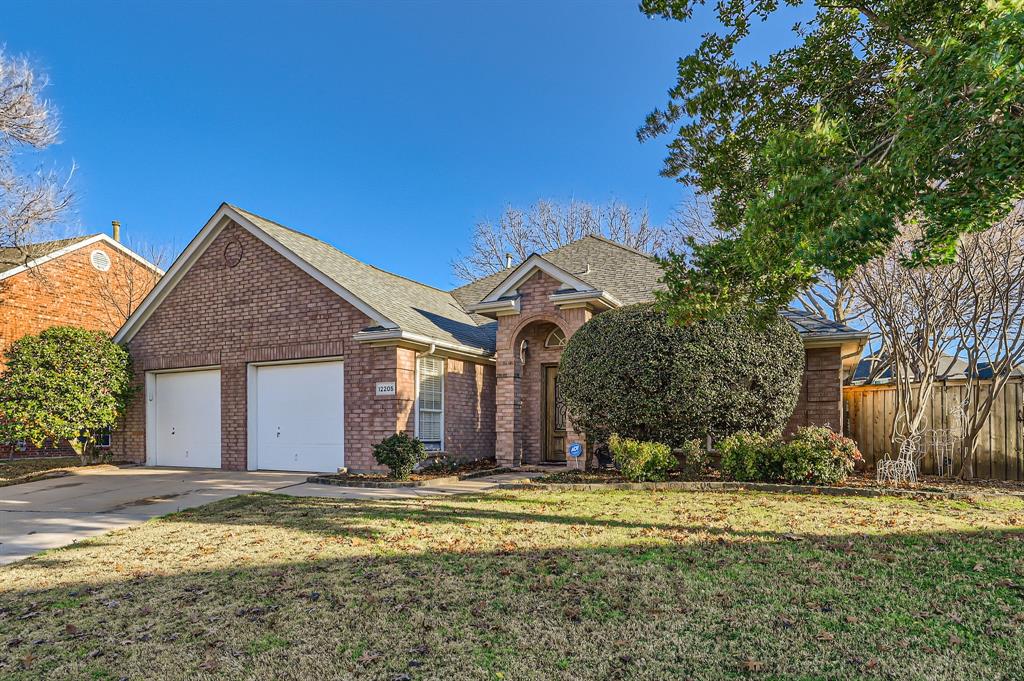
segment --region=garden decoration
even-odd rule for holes
[[[920,433],[912,431],[909,435],[904,438],[900,446],[898,456],[892,459],[888,455],[876,465],[876,479],[879,484],[897,486],[904,482],[916,484],[918,480],[918,467],[921,456],[921,444],[922,438]]]
[[[941,476],[953,474],[953,456],[960,446],[964,436],[966,419],[966,402],[952,405],[947,412],[949,427],[930,430],[930,444],[936,460],[936,473]]]

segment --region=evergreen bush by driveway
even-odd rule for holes
[[[800,336],[781,316],[760,327],[739,316],[702,321],[683,326],[672,325],[665,314],[650,303],[623,307],[597,315],[571,337],[560,361],[559,380],[569,416],[575,425],[594,441],[605,441],[613,433],[637,440],[659,442],[678,448],[688,440],[723,436],[742,430],[766,433],[780,431],[794,410],[802,380],[805,354]]]

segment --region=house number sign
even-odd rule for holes
[[[375,395],[379,397],[382,396],[392,396],[396,394],[396,386],[395,382],[378,382],[376,385]]]

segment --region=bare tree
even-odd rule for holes
[[[153,266],[149,266],[127,255],[112,259],[110,268],[105,272],[100,273],[93,293],[101,304],[96,309],[96,322],[114,331],[123,325],[161,278],[164,265],[168,259],[169,248],[145,243],[125,243],[127,247]]]
[[[857,269],[852,285],[857,297],[870,307],[881,337],[884,368],[890,369],[896,390],[896,413],[891,441],[920,431],[939,372],[940,363],[947,355],[949,348],[955,344],[958,320],[963,312],[960,294],[960,268],[956,265],[910,268],[904,264],[913,251],[916,234],[907,228],[884,255]]]
[[[859,268],[853,282],[857,293],[870,307],[882,338],[885,368],[890,368],[897,393],[897,412],[891,439],[920,432],[937,381],[948,372],[952,359],[963,361],[967,397],[960,477],[973,477],[977,439],[1006,383],[1024,359],[1024,213],[1019,205],[1008,218],[985,232],[962,236],[954,262],[948,265],[907,267],[907,262],[918,235],[908,228],[886,255]]]
[[[1011,376],[1024,360],[1024,208],[1019,204],[1004,221],[987,231],[963,236],[958,251],[963,315],[956,327],[957,356],[967,363],[967,388],[966,420],[962,449],[962,464],[959,477],[973,478],[979,434],[991,416],[992,408]]]
[[[61,181],[55,173],[39,168],[25,172],[16,160],[17,153],[28,150],[42,150],[57,142],[59,123],[55,110],[42,94],[46,81],[37,77],[27,60],[10,58],[0,50],[0,248],[7,266],[23,265],[34,257],[30,244],[43,240],[55,224],[67,214],[74,197],[69,184],[70,177]]]
[[[640,251],[654,254],[663,252],[668,245],[668,235],[663,228],[652,225],[646,209],[637,211],[622,203],[614,201],[600,206],[573,200],[565,204],[547,200],[541,200],[526,209],[507,206],[497,221],[486,220],[476,223],[468,255],[461,254],[452,263],[453,274],[460,280],[469,281],[506,269],[508,256],[516,263],[521,262],[532,254],[550,251],[588,235],[599,235]]]

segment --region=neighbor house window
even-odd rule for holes
[[[421,356],[417,363],[417,391],[416,434],[429,450],[439,451],[443,449],[444,376],[445,370],[445,359],[431,356]]]
[[[111,444],[111,431],[109,427],[107,427],[96,433],[95,439],[97,447],[105,449],[110,448]]]

